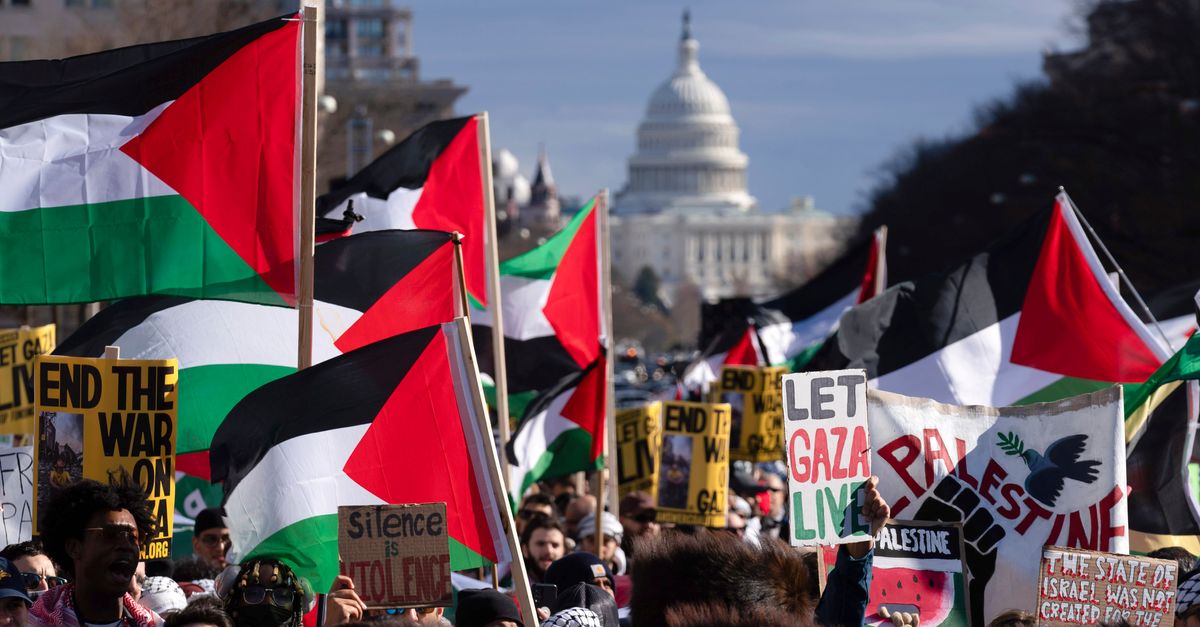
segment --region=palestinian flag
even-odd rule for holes
[[[59,60],[0,63],[0,276],[0,302],[8,304],[45,304],[102,301],[147,294],[227,299],[279,305],[294,304],[298,182],[299,20],[281,17],[237,30],[199,38],[141,45]]]
[[[536,398],[528,407],[522,420],[507,446],[508,459],[512,467],[510,489],[512,501],[519,503],[525,492],[534,483],[544,478],[557,477],[580,471],[596,470],[603,466],[603,445],[607,382],[607,363],[601,356],[584,370],[570,375]]]
[[[487,464],[496,464],[495,450],[472,395],[472,386],[479,386],[467,352],[471,351],[464,321],[460,321],[424,328],[371,344],[260,387],[236,405],[214,437],[211,458],[214,480],[223,481],[233,543],[240,561],[258,555],[278,556],[287,561],[318,590],[327,590],[338,572],[337,506],[356,505],[446,502],[453,571],[511,559],[504,537],[506,504],[489,486]]]
[[[341,185],[317,199],[318,237],[328,238],[344,234],[389,229],[432,229],[463,234],[465,276],[470,297],[481,306],[487,307],[486,230],[482,160],[477,117],[470,116],[427,124],[389,150]]]
[[[949,272],[902,283],[843,314],[838,329],[808,365],[808,369],[865,368],[874,385],[882,390],[962,405],[1003,406],[1058,399],[1120,383],[1144,382],[1169,355],[1119,295],[1096,255],[1065,193],[1059,194],[1052,209],[1037,214],[1009,236]]]
[[[853,247],[820,274],[800,287],[775,298],[756,304],[745,299],[730,299],[702,307],[702,315],[707,333],[701,340],[704,351],[685,373],[682,383],[690,390],[702,390],[718,379],[722,365],[787,365],[798,371],[837,326],[838,319],[846,310],[879,294],[886,286],[886,227],[881,227],[872,237]]]
[[[1200,378],[1200,337],[1193,335],[1186,344],[1144,383],[1125,386],[1125,421],[1127,445],[1127,478],[1131,487],[1129,510],[1131,550],[1143,553],[1170,546],[1182,546],[1194,554],[1200,554],[1200,512],[1197,508],[1196,494],[1190,492],[1187,469],[1196,430],[1197,387],[1195,380]]]
[[[538,393],[556,386],[561,380],[590,366],[600,357],[602,336],[599,237],[596,215],[596,202],[594,198],[575,215],[569,223],[540,246],[500,264],[500,274],[510,410],[515,415],[521,415],[520,408]],[[493,330],[490,312],[476,310],[472,312],[474,343],[479,356],[480,370],[490,375],[494,373],[491,334]]]
[[[223,301],[194,300],[176,297],[144,297],[120,301],[102,310],[58,346],[56,354],[96,357],[102,355],[105,345],[120,346],[122,357],[132,359],[179,358],[179,468],[193,475],[208,478],[207,450],[213,435],[231,409],[255,388],[297,371],[298,314],[292,309]],[[334,240],[317,248],[315,255],[313,357],[314,364],[397,334],[452,320],[456,312],[454,292],[454,245],[448,233],[433,231],[377,231]]]

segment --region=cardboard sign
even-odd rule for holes
[[[903,612],[919,615],[921,625],[967,627],[969,623],[968,598],[964,562],[965,553],[962,538],[962,525],[958,523],[933,523],[910,521],[894,521],[885,525],[875,537],[873,577],[868,604],[864,617],[864,623],[890,625],[890,616]],[[825,572],[832,570],[836,562],[837,546],[823,546],[821,555]]]
[[[338,547],[341,559],[341,573],[354,579],[356,593],[369,608],[451,606],[452,602],[449,545],[445,502],[405,505],[339,506]]]
[[[33,536],[33,505],[35,468],[33,446],[0,447],[0,518],[3,534],[0,538],[7,545],[31,540]]]
[[[871,475],[871,451],[867,425],[866,374],[862,369],[790,374],[783,377],[783,404],[786,417],[788,481],[792,524],[791,542],[795,545],[838,544],[861,541],[867,538],[870,530],[868,521],[861,516],[861,487]]]
[[[657,499],[657,521],[664,522],[719,527],[725,527],[728,487],[730,409],[728,404],[721,404],[672,401],[663,403],[663,432],[660,453]]]
[[[773,461],[783,458],[784,443],[783,410],[781,394],[782,377],[787,373],[787,368],[775,367],[724,366],[712,392],[714,402],[730,403],[731,409],[730,455],[732,459],[756,462]]]
[[[1046,546],[1042,551],[1036,610],[1037,624],[1050,626],[1088,624],[1123,620],[1138,626],[1170,625],[1174,619],[1176,581],[1179,575],[1175,561]]]
[[[868,392],[873,471],[880,478],[879,489],[896,518],[932,521],[961,521],[967,550],[972,624],[986,624],[1010,608],[1032,609],[1038,586],[1037,558],[1046,544],[1117,553],[1128,553],[1128,527],[1124,433],[1120,387],[1115,387],[1058,401],[1005,408],[951,405],[873,390]]]
[[[39,421],[37,435],[34,521],[49,499],[64,487],[84,478],[110,483],[125,473],[148,493],[156,535],[140,542],[141,560],[169,558],[174,516],[174,463],[177,427],[177,392],[178,366],[176,360],[132,360],[42,356],[35,361],[35,398]]]
[[[662,437],[661,424],[662,403],[656,402],[646,406],[619,410],[616,414],[618,481],[618,491],[620,498],[633,491],[644,491],[652,497],[656,494],[658,481],[658,460]]]
[[[33,434],[35,430],[33,360],[39,355],[51,352],[56,346],[56,326],[52,324],[34,328],[0,329],[0,434]]]

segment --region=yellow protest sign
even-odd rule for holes
[[[646,406],[619,410],[616,414],[618,481],[618,490],[620,498],[633,491],[642,491],[654,496],[657,490],[658,472],[658,453],[661,442],[661,403],[656,402]]]
[[[729,403],[731,407],[730,454],[732,459],[755,462],[782,460],[784,449],[784,432],[781,382],[788,369],[779,367],[723,366],[720,377],[713,388],[713,401]]]
[[[657,521],[713,527],[724,527],[727,503],[729,452],[730,408],[727,403],[704,403],[672,401],[662,403],[663,416],[657,497]]]
[[[126,474],[147,492],[153,516],[155,535],[141,542],[141,560],[169,558],[174,514],[174,461],[176,446],[178,360],[131,360],[41,356],[35,360],[35,401],[39,421],[35,451],[37,478],[34,485],[34,521],[49,498],[68,485],[83,478],[109,483]]]
[[[23,435],[35,432],[33,391],[33,361],[36,356],[50,352],[56,347],[56,326],[52,324],[38,327],[24,327],[13,329],[0,329],[0,434]]]

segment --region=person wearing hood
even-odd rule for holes
[[[545,572],[544,583],[555,585],[560,594],[567,589],[580,583],[584,583],[598,587],[604,590],[611,596],[615,596],[615,583],[613,574],[607,564],[595,555],[585,552],[576,552],[567,555],[553,562]]]
[[[29,611],[31,625],[62,625],[68,627],[117,624],[123,627],[158,627],[163,621],[156,613],[137,604],[128,592],[131,580],[137,568],[140,545],[151,537],[152,516],[144,491],[126,476],[113,485],[83,479],[53,495],[40,514],[42,542],[49,557],[62,568],[72,582],[43,592]]]
[[[503,593],[489,588],[475,590],[461,590],[458,595],[455,618],[455,627],[519,627],[524,623],[512,598]]]

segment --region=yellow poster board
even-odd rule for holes
[[[35,430],[33,391],[33,361],[36,356],[53,351],[56,345],[56,324],[37,327],[24,327],[12,329],[0,329],[0,434],[11,435],[32,435]]]
[[[618,481],[618,491],[620,498],[633,491],[647,492],[652,498],[657,493],[659,448],[661,444],[661,417],[662,403],[656,402],[645,406],[619,410],[616,414]]]
[[[730,455],[733,460],[760,462],[782,460],[784,456],[784,433],[781,379],[788,371],[784,367],[722,366],[720,377],[711,391],[712,401],[730,403],[731,409]]]
[[[657,521],[723,528],[726,523],[729,465],[730,406],[725,403],[705,403],[671,401],[663,402],[662,443],[660,450],[657,498]]]
[[[35,395],[38,426],[35,451],[34,520],[50,498],[65,486],[84,478],[108,483],[126,474],[148,493],[156,534],[140,543],[141,560],[169,558],[174,514],[174,460],[176,448],[178,360],[132,360],[42,356],[35,360]]]

